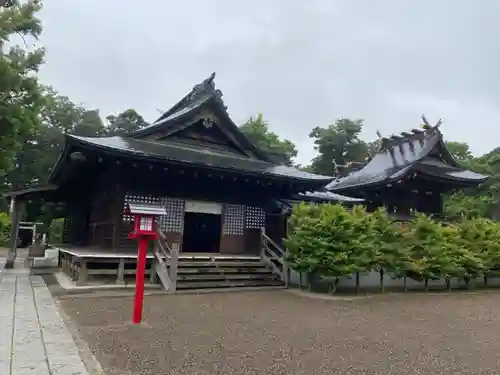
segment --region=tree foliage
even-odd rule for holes
[[[411,265],[410,255],[408,249],[402,245],[404,242],[404,232],[398,226],[389,216],[385,208],[380,208],[371,214],[372,242],[372,263],[370,269],[378,271],[380,275],[380,287],[383,292],[384,288],[384,278],[386,271],[392,278],[398,278],[406,276],[406,271],[410,269]]]
[[[342,205],[310,205],[303,203],[294,208],[290,223],[294,234],[284,241],[288,251],[287,260],[292,268],[315,275],[328,282],[333,291],[340,277],[347,276],[357,272],[364,272],[370,264],[369,251],[369,231],[364,227],[368,224],[364,210],[358,206],[354,214],[348,213]]]
[[[444,207],[444,211],[445,215],[451,218],[459,216],[465,216],[470,218],[479,217],[491,217],[499,201],[500,185],[500,171],[496,162],[500,156],[500,149],[495,149],[479,157],[473,157],[467,144],[458,142],[445,142],[448,149],[463,168],[479,173],[491,176],[488,180],[479,187],[464,189],[445,196]]]
[[[121,135],[128,134],[141,129],[149,125],[144,119],[136,110],[132,109],[128,109],[123,112],[117,115],[110,115],[106,117],[109,124],[106,129],[107,135]]]
[[[324,128],[320,127],[315,127],[311,132],[309,136],[314,140],[315,148],[318,154],[313,160],[311,165],[312,169],[315,173],[326,175],[335,175],[336,166],[343,166],[350,162],[363,162],[367,159],[370,149],[367,143],[360,139],[360,135],[363,125],[363,120],[358,119],[356,120],[341,118]]]
[[[10,234],[11,226],[11,220],[8,214],[3,212],[0,212],[0,246],[7,246],[8,244]]]
[[[0,8],[0,178],[15,166],[14,159],[26,136],[30,135],[39,123],[38,114],[42,99],[40,93],[36,73],[43,60],[43,49],[32,49],[24,48],[13,42],[17,36],[23,39],[27,37],[38,38],[42,30],[40,22],[36,15],[42,6],[36,0],[6,8]]]
[[[408,276],[419,281],[424,280],[427,285],[428,280],[434,280],[453,277],[457,267],[455,254],[454,253],[455,248],[451,242],[447,243],[443,228],[441,223],[433,220],[429,217],[420,213],[415,219],[410,222],[409,229],[406,233],[407,241],[404,243],[408,246],[411,257],[411,263],[412,267],[407,272]]]
[[[458,162],[465,162],[469,161],[474,158],[468,144],[463,142],[448,141],[446,144],[447,149]]]
[[[290,141],[286,139],[282,139],[275,133],[269,130],[269,126],[267,121],[265,121],[262,114],[258,114],[255,118],[251,117],[246,123],[240,126],[240,130],[248,137],[251,142],[264,151],[274,154],[285,161],[285,164],[291,165],[293,164],[293,160],[297,155],[297,151],[295,145]]]

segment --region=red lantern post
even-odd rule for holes
[[[156,216],[166,214],[165,207],[140,204],[127,204],[125,215],[134,215],[134,225],[133,232],[128,235],[129,238],[138,240],[138,253],[136,275],[136,282],[133,315],[133,324],[139,324],[142,320],[143,305],[144,295],[144,278],[149,240],[155,241],[158,237],[155,226],[156,220]]]

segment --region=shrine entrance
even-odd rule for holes
[[[185,253],[220,253],[220,245],[222,225],[222,208],[220,204],[207,202],[186,201],[184,219],[183,240],[182,251]]]

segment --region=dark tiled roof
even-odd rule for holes
[[[144,128],[130,134],[128,137],[140,139],[145,136],[161,132],[165,135],[171,134],[178,130],[180,125],[189,123],[189,119],[199,111],[203,106],[210,105],[211,107],[224,123],[226,128],[230,131],[238,143],[238,147],[256,154],[262,161],[272,162],[273,158],[265,152],[254,145],[239,129],[237,125],[233,122],[228,113],[222,98],[223,94],[220,90],[216,89],[214,79],[216,73],[212,73],[208,78],[195,86],[190,92],[152,124]]]
[[[358,198],[353,198],[329,192],[317,191],[312,192],[307,192],[294,195],[288,199],[283,199],[279,201],[282,203],[282,208],[285,213],[291,213],[292,208],[294,203],[304,202],[307,203],[325,203],[342,204],[346,206],[350,206],[358,204],[362,204],[366,200]]]
[[[131,134],[131,137],[135,137],[155,132],[160,128],[164,128],[166,124],[179,121],[199,108],[204,104],[211,100],[217,103],[225,109],[222,99],[222,92],[216,89],[214,81],[215,73],[213,73],[210,77],[194,87],[187,95],[167,111],[158,119],[150,125],[142,129],[136,131]]]
[[[331,183],[326,188],[330,191],[339,192],[386,183],[398,180],[412,170],[418,170],[423,173],[439,178],[456,181],[461,183],[478,184],[486,180],[486,176],[462,169],[446,148],[439,127],[429,127],[424,131],[414,130],[410,133],[404,133],[400,136],[394,136],[389,139],[384,139],[380,151],[369,161],[365,167]]]
[[[5,197],[12,197],[10,198],[22,197],[24,198],[33,196],[42,195],[52,192],[57,190],[57,186],[53,185],[37,185],[33,186],[29,186],[18,190],[15,190],[1,194]]]
[[[437,159],[429,157],[426,157],[419,161],[415,168],[429,175],[438,177],[447,178],[454,180],[461,180],[481,183],[488,177],[481,174],[476,173],[471,171],[451,166]]]
[[[329,192],[316,191],[310,192],[300,193],[294,196],[292,200],[305,201],[319,202],[338,203],[360,203],[364,202],[364,199],[358,198],[354,198]]]
[[[152,159],[204,166],[206,167],[246,172],[253,174],[258,174],[290,179],[307,181],[326,184],[334,178],[301,171],[295,168],[282,165],[278,165],[242,156],[233,155],[216,150],[199,147],[191,147],[166,141],[158,142],[148,141],[119,136],[95,138],[74,136],[68,135],[67,137],[70,143],[100,149],[104,151],[129,155],[135,157]]]

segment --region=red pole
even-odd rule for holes
[[[146,264],[146,259],[147,251],[149,240],[146,236],[140,236],[139,241],[138,256],[136,274],[136,281],[135,294],[133,316],[133,323],[137,324],[141,323],[142,319],[143,306],[144,292],[144,276]]]

